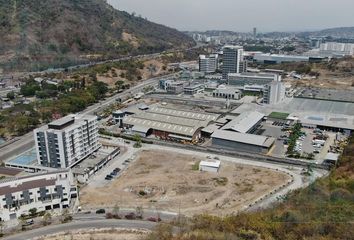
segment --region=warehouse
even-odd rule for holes
[[[258,112],[246,112],[242,113],[224,126],[222,129],[241,133],[251,133],[255,131],[258,127],[262,121],[265,116],[265,115]]]
[[[219,115],[193,111],[189,110],[182,110],[172,106],[154,104],[144,111],[138,108],[130,109],[131,115],[125,116],[123,120],[123,127],[127,133],[133,135],[137,134],[144,137],[153,136],[164,140],[187,141],[198,141],[201,136],[201,129],[206,127],[212,122],[218,119]]]
[[[271,148],[274,145],[275,139],[271,137],[249,134],[242,133],[225,130],[216,130],[212,135],[212,146],[215,148],[221,148],[229,150],[238,151],[248,152],[267,153]]]

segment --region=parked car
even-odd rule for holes
[[[162,221],[160,217],[150,217],[146,219],[149,221],[154,222],[161,222]]]
[[[105,209],[98,209],[96,212],[96,214],[105,214],[106,210],[105,212]]]
[[[120,168],[116,168],[112,171],[119,172],[122,170]]]
[[[136,219],[136,214],[132,212],[130,213],[126,215],[125,214],[125,218],[129,220],[133,220]]]

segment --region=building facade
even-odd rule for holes
[[[354,44],[350,43],[343,43],[331,42],[327,42],[329,43],[324,43],[320,44],[320,52],[319,52],[321,56],[350,56],[354,55]]]
[[[215,73],[218,68],[218,55],[216,54],[212,54],[207,57],[206,55],[200,55],[199,58],[199,71],[205,73]]]
[[[223,49],[223,61],[222,76],[224,80],[227,80],[228,74],[233,73],[240,73],[245,71],[247,66],[244,60],[243,53],[243,47],[239,46],[225,46]]]
[[[285,99],[286,93],[286,89],[285,85],[281,82],[272,82],[264,87],[263,94],[263,103],[266,104],[276,104],[283,101]]]
[[[98,141],[98,124],[96,116],[82,116],[71,115],[52,122],[45,126],[34,130],[34,134],[37,157],[39,164],[46,167],[55,168],[67,168],[73,166],[99,149],[100,145]]]
[[[36,208],[37,212],[52,210],[61,210],[69,207],[78,196],[77,188],[74,182],[73,176],[70,170],[62,170],[62,171],[33,175],[17,178],[13,178],[2,180],[0,183],[0,217],[2,221],[8,221],[14,219],[16,219],[22,215],[26,215],[30,214],[30,209]]]
[[[228,99],[237,100],[241,99],[242,95],[242,91],[236,88],[229,87],[223,86],[225,85],[220,85],[218,88],[213,91],[213,97],[218,98],[223,98]]]
[[[228,84],[231,85],[237,86],[254,85],[265,85],[270,83],[274,81],[281,81],[281,77],[277,74],[267,73],[231,73],[229,74],[228,75]]]

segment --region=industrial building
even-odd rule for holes
[[[34,130],[34,134],[37,157],[39,164],[45,167],[56,168],[67,168],[72,166],[84,159],[100,148],[100,145],[98,141],[98,124],[96,116],[70,115],[68,116],[54,121],[45,126]]]
[[[232,120],[222,127],[222,130],[232,131],[242,133],[251,133],[255,131],[259,126],[263,120],[265,116],[264,114],[257,112],[243,112]]]
[[[328,43],[324,43],[320,44],[319,51],[320,56],[350,56],[354,55],[354,44],[352,43],[344,43],[330,42],[326,42]]]
[[[126,132],[133,135],[137,134],[143,136],[143,137],[152,136],[162,139],[181,141],[198,141],[201,136],[201,129],[205,127],[212,122],[218,119],[219,115],[180,109],[165,105],[156,104],[149,107],[143,111],[136,106],[128,110],[130,115],[125,116],[123,120],[123,126]]]
[[[228,45],[223,48],[223,61],[222,76],[223,80],[227,80],[228,76],[228,74],[233,73],[241,73],[246,71],[247,65],[246,61],[244,60],[243,51],[243,47],[239,46],[234,46]]]
[[[212,147],[216,148],[220,148],[235,151],[252,152],[261,153],[267,153],[274,144],[275,139],[271,137],[262,136],[225,130],[217,130],[211,135],[212,141]]]
[[[218,98],[223,98],[228,99],[237,100],[241,99],[242,95],[242,91],[236,88],[231,87],[223,85],[219,85],[218,88],[213,91],[213,97]]]
[[[0,221],[7,221],[19,218],[22,214],[29,215],[30,213],[30,209],[36,208],[38,212],[50,210],[55,210],[59,211],[69,207],[78,196],[77,188],[74,182],[73,176],[70,170],[63,170],[59,171],[26,176],[22,177],[16,177],[3,180],[0,183]]]
[[[289,62],[309,62],[310,58],[311,57],[306,56],[288,55],[269,54],[265,54],[261,53],[263,54],[255,54],[254,57],[254,61],[257,62],[267,64],[277,64]]]
[[[211,54],[207,57],[206,55],[200,55],[199,58],[199,71],[205,73],[215,73],[218,68],[218,55],[216,54]]]
[[[281,77],[277,74],[267,73],[231,73],[229,74],[228,75],[228,84],[231,85],[237,86],[252,85],[264,85],[269,84],[274,81],[281,81]]]

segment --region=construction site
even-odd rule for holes
[[[177,152],[169,152],[161,150],[142,150],[120,177],[108,183],[104,186],[93,186],[89,185],[82,189],[80,202],[83,209],[110,208],[117,205],[123,208],[134,208],[138,206],[148,209],[154,209],[158,211],[164,211],[179,212],[186,215],[191,215],[203,212],[211,214],[226,215],[246,208],[257,199],[275,190],[290,181],[291,177],[284,173],[265,168],[223,161],[217,172],[209,172],[199,171],[199,163],[207,159],[197,155],[189,155]]]

